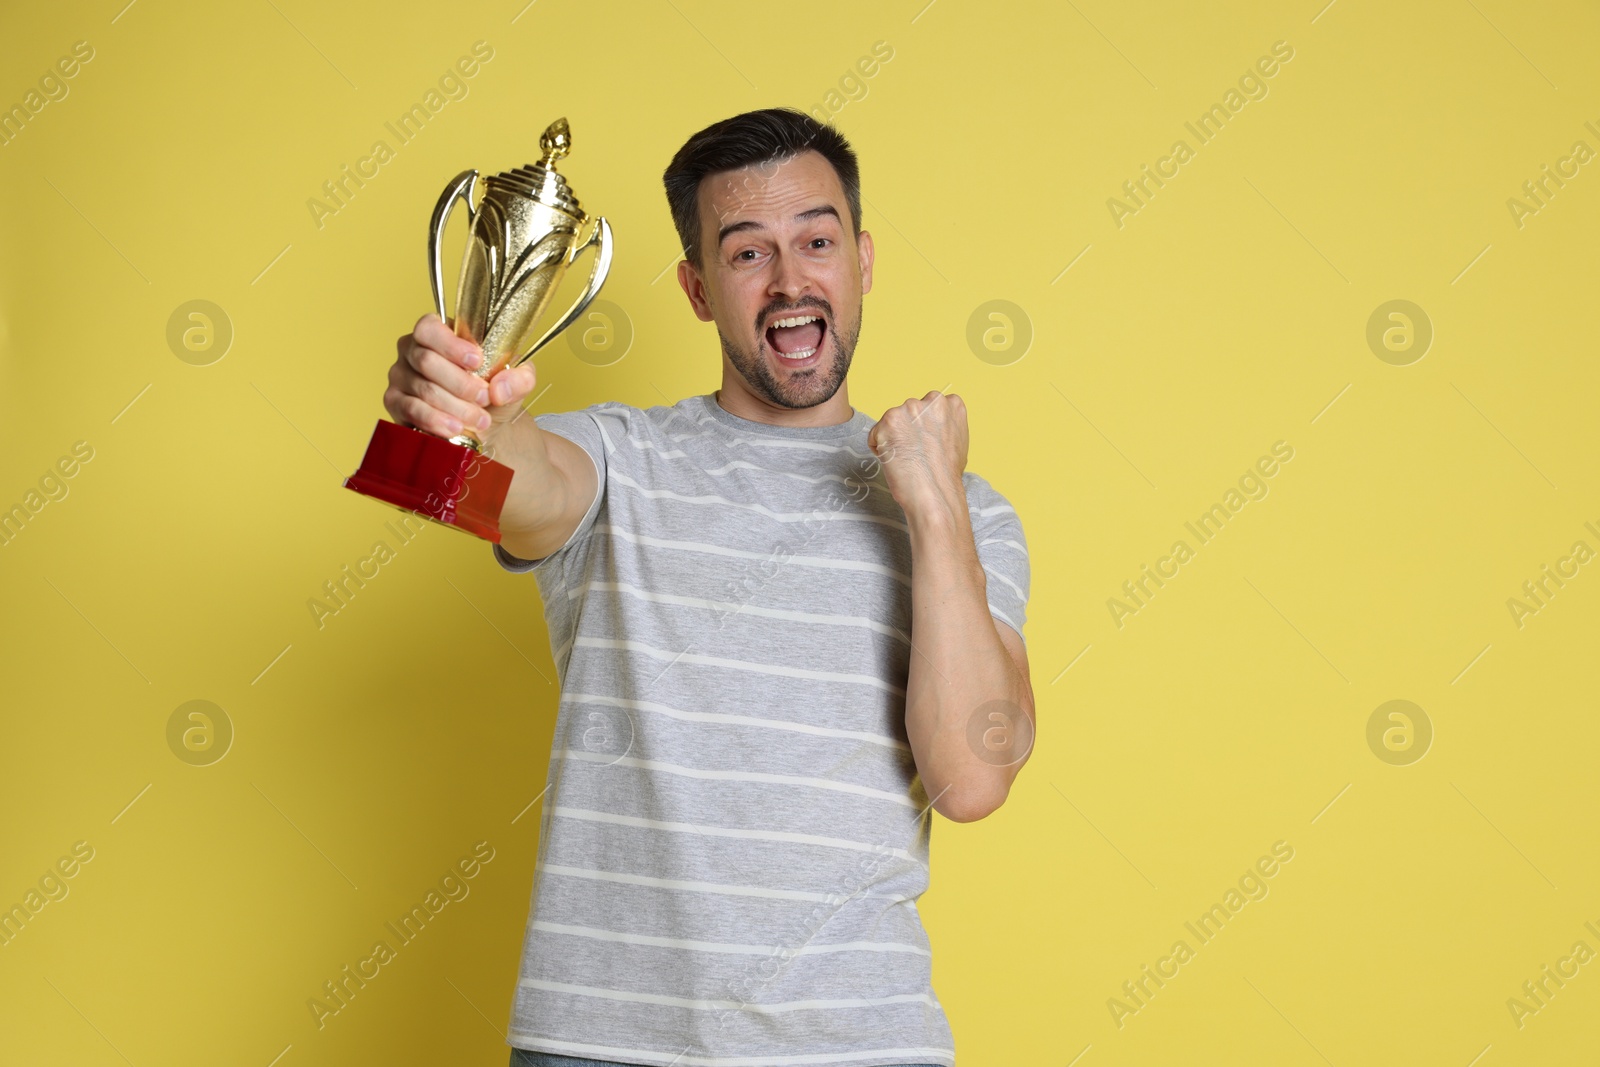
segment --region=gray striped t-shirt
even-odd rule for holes
[[[597,465],[600,491],[567,544],[540,561],[520,560],[494,545],[501,566],[536,575],[561,688],[525,943],[509,1038],[513,1046],[576,1057],[678,1067],[841,1067],[954,1062],[952,1033],[931,984],[930,947],[915,904],[928,885],[931,814],[904,730],[912,567],[908,528],[865,437],[875,420],[860,411],[836,426],[788,428],[745,420],[703,395],[647,410],[609,401],[579,411],[536,415],[536,425],[580,444]],[[991,614],[1021,632],[1029,586],[1029,558],[1017,513],[984,478],[967,471],[964,482]]]

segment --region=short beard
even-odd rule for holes
[[[766,343],[764,333],[758,341],[758,350],[752,353],[740,351],[718,325],[717,329],[724,353],[752,392],[776,406],[793,409],[804,409],[825,403],[835,395],[845,380],[859,335],[861,324],[861,309],[858,304],[855,330],[847,337],[841,336],[830,322],[825,344],[831,344],[832,352],[825,371],[817,366],[790,376],[784,382],[776,378],[767,360],[760,354],[759,347]],[[826,379],[817,377],[826,372]]]

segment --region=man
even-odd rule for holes
[[[515,470],[494,555],[505,569],[536,576],[562,685],[522,964],[509,1035],[514,1065],[710,1067],[954,1064],[953,1037],[930,982],[931,956],[915,903],[928,884],[929,806],[957,822],[983,818],[1001,804],[1033,741],[1033,701],[1021,628],[1030,583],[1027,547],[1015,510],[966,464],[968,429],[960,397],[935,391],[891,409],[876,422],[849,405],[846,382],[872,280],[873,240],[861,227],[857,158],[842,136],[797,110],[767,109],[731,117],[692,136],[663,176],[685,256],[677,276],[698,318],[715,323],[723,351],[721,389],[648,410],[608,401],[578,411],[519,418],[536,379],[531,365],[500,371],[488,385],[468,372],[481,354],[430,314],[402,339],[384,403],[398,421],[444,437],[476,424],[493,456]]]

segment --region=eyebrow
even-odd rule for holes
[[[735,233],[750,230],[762,230],[766,229],[763,223],[755,220],[745,220],[722,227],[718,235],[718,246],[720,247],[727,237]],[[831,216],[842,225],[842,221],[836,209],[831,205],[823,205],[800,212],[794,216],[794,221],[806,221],[818,217]]]

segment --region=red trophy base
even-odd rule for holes
[[[380,419],[358,471],[343,482],[346,488],[498,544],[501,540],[499,517],[515,471],[467,447]]]

